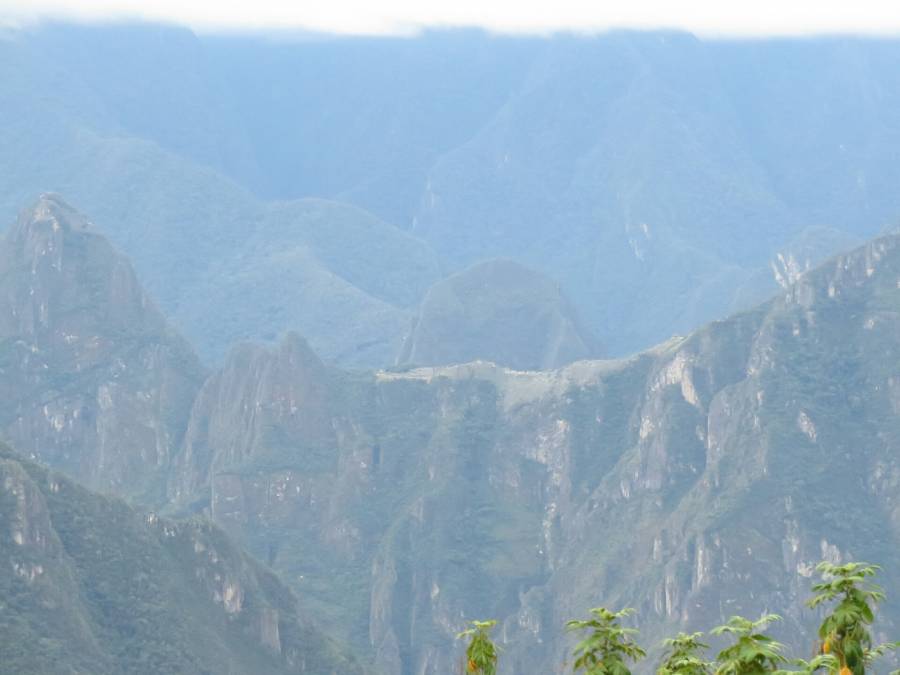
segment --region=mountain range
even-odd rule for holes
[[[742,41],[705,39],[668,31],[517,37],[463,30],[429,31],[409,37],[203,35],[165,25],[44,23],[0,31],[0,224],[9,224],[0,241],[0,441],[0,600],[0,661],[18,673],[260,673],[442,675],[458,668],[463,648],[454,638],[470,619],[497,618],[502,674],[561,671],[573,644],[563,624],[597,606],[632,606],[652,663],[662,637],[772,610],[785,616],[775,634],[808,657],[820,614],[804,607],[817,560],[882,563],[887,596],[875,637],[888,641],[900,632],[900,316],[900,115],[900,40],[841,37]]]
[[[302,336],[289,332],[274,346],[247,344],[232,349],[221,366],[208,372],[140,287],[127,261],[90,222],[55,195],[46,195],[21,215],[0,246],[5,357],[2,371],[4,433],[30,460],[4,454],[7,480],[8,523],[20,522],[17,493],[34,495],[33,517],[55,528],[61,544],[38,552],[56,559],[102,524],[107,508],[121,516],[153,553],[111,553],[110,566],[140,555],[164,556],[166,526],[188,541],[197,527],[239,557],[235,543],[279,574],[318,628],[351,648],[374,672],[433,675],[453,670],[461,652],[453,637],[468,619],[494,617],[501,620],[502,672],[557,672],[569,647],[562,623],[596,605],[633,606],[647,646],[678,629],[706,629],[737,613],[751,616],[774,609],[786,617],[778,635],[796,646],[811,644],[817,614],[802,607],[817,560],[867,559],[883,564],[885,587],[897,587],[900,522],[898,446],[900,425],[900,236],[885,235],[799,275],[774,299],[623,359],[583,360],[552,370],[513,369],[486,362],[346,371],[322,361]],[[3,582],[26,597],[42,557],[18,559],[17,525],[5,534],[12,563]],[[75,606],[59,633],[72,642],[100,629],[106,609]],[[71,486],[54,493],[55,472],[64,472],[99,490],[126,497],[154,522],[118,502]],[[91,503],[96,522],[73,522],[70,541],[60,532],[70,501]],[[54,588],[91,585],[76,556],[73,569],[53,571]],[[900,628],[900,604],[890,595],[879,629],[889,638]],[[102,658],[115,665],[116,649],[129,653],[128,636],[116,636]],[[225,535],[204,525],[167,519],[208,517]],[[314,651],[323,639],[315,632],[297,644]],[[173,584],[192,577],[181,567],[166,576]]]
[[[148,290],[209,367],[221,365],[231,345],[244,339],[274,343],[283,331],[298,330],[327,362],[358,369],[396,364],[420,305],[432,285],[489,259],[511,259],[558,283],[587,330],[611,356],[625,356],[762,301],[815,263],[894,227],[900,210],[896,195],[900,42],[846,37],[754,41],[704,40],[678,32],[614,32],[598,36],[504,37],[473,31],[432,31],[413,37],[360,38],[196,35],[182,28],[141,24],[81,25],[46,23],[0,32],[0,209],[0,222],[13,222],[17,210],[43,192],[58,191],[85,210],[130,258]]]

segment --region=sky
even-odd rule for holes
[[[373,0],[0,0],[0,20],[16,24],[47,18],[90,20],[140,19],[186,24],[198,31],[229,30],[305,29],[352,34],[412,33],[427,27],[477,26],[497,32],[548,33],[559,31],[597,32],[613,28],[682,28],[701,35],[744,36],[795,35],[829,33],[900,34],[900,0],[611,0]]]

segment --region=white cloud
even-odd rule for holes
[[[833,0],[763,0],[735,2],[726,0],[546,0],[540,3],[503,0],[123,0],[0,0],[0,18],[23,21],[52,17],[87,20],[127,18],[170,21],[189,25],[197,29],[238,29],[301,28],[349,33],[402,33],[429,26],[480,26],[491,30],[519,32],[547,32],[560,30],[597,31],[615,27],[650,28],[664,27],[685,29],[705,35],[772,35],[826,33],[900,34],[900,1],[862,0],[837,2]]]

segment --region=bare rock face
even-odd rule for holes
[[[517,369],[544,369],[560,367],[579,359],[596,358],[602,353],[599,344],[580,321],[573,307],[552,280],[518,263],[507,260],[492,260],[478,264],[435,284],[427,293],[398,359],[399,364],[422,365],[445,365],[482,360]]]
[[[159,500],[169,462],[180,446],[190,404],[204,374],[191,348],[172,330],[141,289],[130,265],[88,221],[55,195],[43,195],[32,208],[25,210],[0,243],[0,428],[4,437],[29,456],[65,470],[92,487]]]
[[[242,345],[235,348],[224,366],[204,383],[194,403],[184,441],[184,450],[172,475],[171,497],[177,501],[188,500],[210,484],[211,477],[224,472],[235,471],[254,462],[278,466],[288,458],[294,462],[305,451],[312,455],[329,452],[335,444],[329,401],[329,375],[327,369],[300,336],[289,333],[275,350],[255,345]],[[223,477],[220,482],[225,485],[229,480]]]

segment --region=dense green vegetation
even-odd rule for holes
[[[567,630],[588,633],[575,647],[573,653],[574,660],[573,667],[574,672],[582,671],[587,675],[630,675],[627,662],[636,661],[646,656],[645,651],[633,640],[638,630],[621,626],[619,621],[633,613],[632,609],[628,608],[615,612],[599,606],[590,610],[591,618],[570,620],[566,625]]]
[[[256,675],[260,673],[326,675],[363,672],[357,663],[303,617],[291,592],[270,572],[238,550],[218,529],[201,520],[174,522],[132,509],[120,500],[91,493],[58,474],[39,467],[0,444],[0,522],[5,523],[0,538],[0,672],[21,675],[146,675],[150,673],[177,673],[187,675]]]
[[[432,365],[447,365],[483,360],[520,370],[558,368],[576,360],[599,358],[602,352],[599,342],[587,329],[557,283],[545,276],[510,260],[494,260],[475,265],[449,277],[431,287],[423,299],[411,330],[405,339],[398,360],[399,364]]]
[[[900,648],[900,642],[896,642],[874,645],[870,629],[875,617],[874,612],[875,604],[883,600],[885,595],[882,589],[869,581],[877,572],[877,567],[862,563],[850,563],[839,565],[823,562],[817,567],[823,574],[824,580],[812,588],[816,594],[808,603],[811,608],[837,601],[837,605],[823,620],[818,631],[822,653],[833,658],[830,670],[840,669],[840,675],[864,675],[866,666],[889,650]]]
[[[498,657],[498,649],[490,637],[490,631],[496,624],[496,620],[482,621],[475,620],[471,622],[471,627],[457,635],[457,639],[464,638],[469,638],[469,642],[466,648],[466,660],[465,671],[479,675],[495,675]]]
[[[672,638],[666,638],[663,642],[665,651],[657,671],[657,675],[710,675],[712,665],[703,658],[703,653],[710,646],[702,641],[703,633],[697,632],[688,634],[682,632]]]

